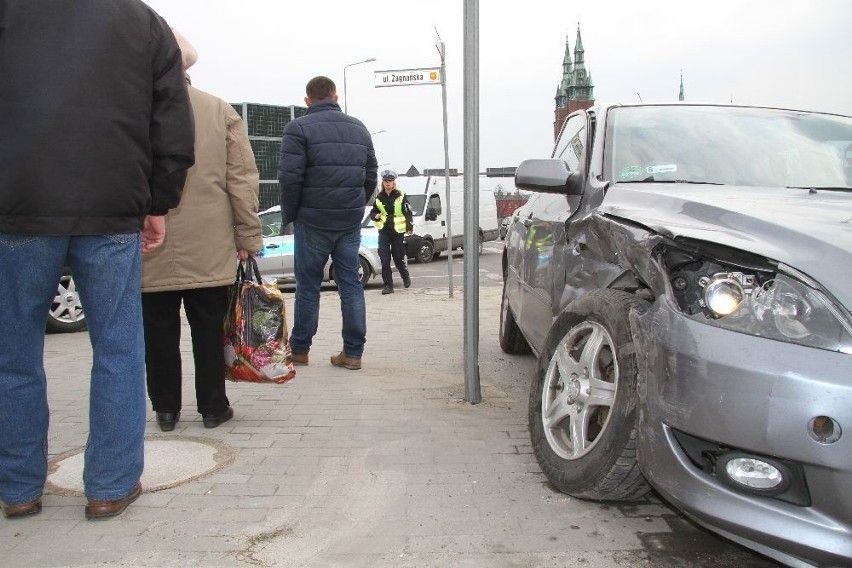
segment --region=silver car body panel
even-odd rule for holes
[[[645,477],[666,499],[702,525],[791,566],[848,566],[852,561],[852,357],[846,353],[808,347],[733,331],[698,321],[682,313],[671,296],[671,283],[658,255],[661,249],[682,244],[721,246],[761,258],[766,265],[802,272],[833,297],[848,320],[852,301],[852,192],[671,183],[611,183],[602,178],[606,108],[592,107],[588,115],[597,125],[589,141],[591,154],[581,168],[587,170],[584,195],[579,199],[559,193],[537,193],[514,214],[504,253],[505,294],[516,323],[535,354],[541,353],[553,322],[572,301],[596,289],[610,288],[641,293],[651,303],[645,315],[631,317],[640,361],[638,459]],[[800,464],[810,493],[811,505],[802,506],[732,488],[698,467],[687,457],[675,437],[675,431],[730,447]],[[826,415],[846,429],[835,443],[820,443],[807,434],[810,420]]]

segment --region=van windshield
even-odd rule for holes
[[[426,195],[420,194],[418,195],[407,195],[409,203],[411,207],[412,211],[414,217],[422,216],[426,199]]]

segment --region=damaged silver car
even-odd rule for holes
[[[757,107],[679,104],[594,106],[567,117],[551,158],[526,160],[516,169],[516,187],[535,194],[513,217],[503,257],[504,286],[499,332],[501,348],[509,354],[532,352],[539,358],[530,393],[529,426],[534,452],[544,474],[560,491],[585,499],[613,501],[636,499],[652,488],[677,509],[705,527],[789,566],[852,566],[852,146],[852,117]]]

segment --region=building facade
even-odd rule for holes
[[[578,23],[575,45],[572,57],[569,41],[566,37],[562,79],[557,88],[555,99],[554,142],[557,137],[567,116],[577,110],[591,107],[594,103],[594,86],[592,80],[591,73],[586,69],[580,27]]]
[[[277,173],[281,143],[284,126],[291,121],[304,115],[307,111],[307,107],[293,105],[289,106],[280,106],[251,103],[232,103],[231,105],[243,120],[259,171],[260,182],[259,201],[259,209],[262,211],[280,203],[279,188]]]

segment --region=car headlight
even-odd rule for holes
[[[746,296],[743,287],[738,280],[737,280],[726,275],[718,275],[711,279],[707,279],[704,285],[704,302],[707,308],[712,312],[715,317],[723,317],[735,313],[739,308]]]
[[[751,273],[730,269],[712,261],[700,261],[693,257],[690,263],[677,268],[671,275],[673,295],[680,309],[689,317],[712,325],[767,338],[811,347],[852,354],[852,324],[848,314],[814,285],[779,270],[755,270]]]

